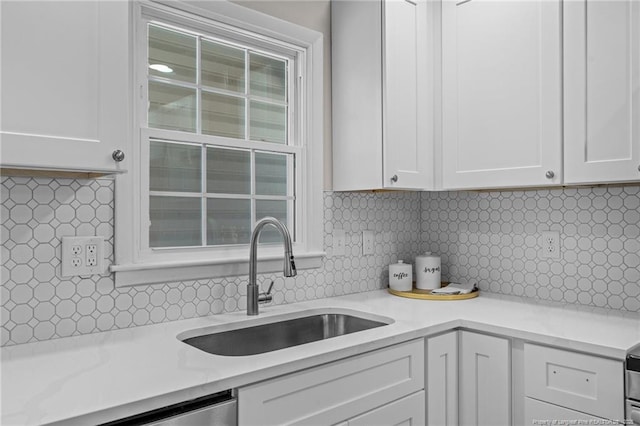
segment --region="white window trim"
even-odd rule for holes
[[[317,32],[226,1],[139,1],[132,4],[132,31],[134,41],[139,39],[136,34],[143,11],[167,12],[190,19],[194,15],[279,40],[295,47],[302,52],[305,79],[296,78],[298,84],[302,84],[304,118],[299,124],[306,146],[291,148],[300,152],[299,162],[305,169],[297,196],[301,198],[300,210],[296,216],[298,241],[294,245],[297,269],[318,268],[323,256],[323,202],[322,198],[323,148],[323,35]],[[132,143],[128,150],[132,166],[130,172],[116,177],[115,212],[115,264],[111,266],[117,287],[248,274],[248,246],[206,247],[183,249],[163,249],[150,258],[141,251],[141,202],[139,189],[144,180],[140,162],[142,158],[140,132],[138,105],[141,87],[133,87],[133,103]],[[259,247],[258,272],[276,272],[282,269],[282,244]],[[132,60],[134,73],[140,70],[138,55],[134,54]],[[145,86],[136,83],[140,77],[132,76],[133,86]]]

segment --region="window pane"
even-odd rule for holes
[[[257,101],[250,101],[250,110],[250,139],[254,140],[278,143],[284,144],[287,142],[286,135],[287,128],[286,123],[286,107]]]
[[[150,247],[169,247],[198,246],[202,245],[201,238],[201,198],[175,197],[150,196],[150,216],[151,224],[149,232],[149,243]]]
[[[199,146],[177,144],[161,142],[151,142],[150,147],[150,191],[168,191],[201,192],[201,147]]]
[[[250,239],[251,229],[250,200],[211,198],[207,200],[207,245],[248,244]]]
[[[149,82],[149,112],[148,117],[149,127],[156,128],[182,131],[195,132],[196,128],[196,90],[154,82]]]
[[[149,55],[148,62],[150,75],[152,75],[194,83],[196,82],[196,37],[175,31],[153,25],[149,25]]]
[[[217,94],[202,92],[202,133],[207,134],[235,138],[244,138],[245,114],[245,102],[243,98],[229,96]]]
[[[207,193],[223,193],[246,194],[250,193],[251,178],[250,163],[250,151],[233,150],[216,148],[207,148]]]
[[[256,174],[255,178],[256,190],[256,194],[261,195],[287,195],[287,155],[255,152],[255,166]]]
[[[263,97],[284,102],[286,101],[286,61],[265,56],[254,53],[250,53],[250,95]]]
[[[293,233],[293,229],[290,228],[287,219],[287,201],[257,200],[256,203],[256,221],[268,216],[276,218],[284,224],[290,231],[292,238],[294,238]],[[282,242],[282,237],[279,232],[270,226],[266,226],[261,233],[259,243],[267,243]]]
[[[204,85],[236,92],[244,93],[245,89],[245,51],[209,41],[203,40],[201,46],[202,63],[201,64],[202,69],[201,73],[202,83]]]

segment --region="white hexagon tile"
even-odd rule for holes
[[[274,303],[281,304],[371,290],[387,287],[387,266],[399,259],[410,261],[423,249],[442,254],[443,278],[451,280],[477,280],[484,291],[640,312],[640,245],[638,224],[640,220],[640,187],[612,188],[518,192],[362,193],[324,193],[326,259],[320,269],[300,271],[297,277],[284,279],[280,274],[265,274],[259,282],[274,280]],[[111,275],[67,279],[60,277],[60,237],[68,235],[104,235],[107,261],[113,262],[113,181],[109,179],[85,180],[3,177],[1,183],[0,237],[2,241],[2,261],[0,295],[1,342],[3,346],[241,310],[246,308],[246,276],[211,279],[116,289]],[[543,260],[537,257],[537,234],[546,228],[561,232],[561,259]],[[345,256],[334,256],[332,252],[332,231],[343,228],[346,233]],[[361,230],[375,230],[375,254],[362,256]]]
[[[1,181],[2,204],[0,232],[2,240],[1,301],[1,345],[10,345],[208,315],[245,309],[247,276],[231,277],[116,289],[111,275],[67,278],[60,278],[60,237],[70,235],[99,235],[105,237],[105,250],[108,263],[113,261],[113,202],[114,183],[112,179],[84,180],[3,177]],[[284,279],[280,274],[269,274],[259,277],[259,282],[274,280],[274,303],[281,304],[383,288],[387,285],[386,267],[400,256],[409,260],[420,248],[420,193],[359,194],[327,193],[324,198],[325,208],[325,242],[328,254],[321,269],[300,271],[297,277]],[[345,229],[347,238],[344,256],[333,256],[331,252],[331,233],[334,228]],[[376,230],[376,250],[374,255],[362,257],[361,230]]]
[[[640,311],[640,186],[526,191],[482,192],[447,192],[422,194],[422,232],[423,248],[440,254],[442,259],[442,277],[449,281],[477,281],[481,290],[559,302],[571,303],[631,311]],[[558,231],[560,235],[560,257],[556,259],[541,257],[540,233],[547,230]]]

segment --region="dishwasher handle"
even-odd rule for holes
[[[204,426],[237,426],[237,401],[233,396],[231,390],[221,392],[157,409],[99,425],[100,426]]]

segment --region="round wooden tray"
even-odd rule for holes
[[[444,301],[455,300],[464,300],[473,298],[478,297],[479,293],[478,289],[466,294],[458,294],[454,295],[444,294],[432,294],[430,290],[424,290],[418,289],[414,287],[411,291],[399,291],[388,288],[388,292],[394,295],[407,298],[429,300],[440,300]],[[446,287],[447,283],[443,283],[442,287]]]

